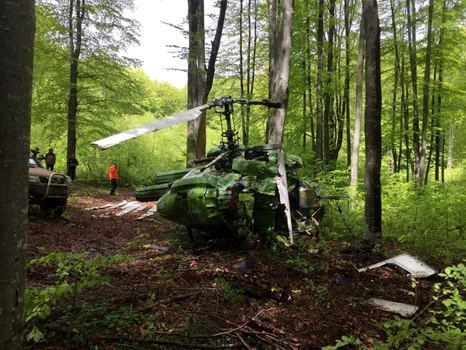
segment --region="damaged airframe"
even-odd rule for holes
[[[298,156],[285,153],[283,144],[267,144],[248,148],[239,143],[238,133],[233,127],[232,117],[235,105],[260,105],[270,108],[280,108],[279,104],[265,100],[255,101],[224,97],[215,99],[209,103],[92,143],[102,150],[139,136],[198,118],[207,109],[213,109],[216,114],[221,116],[222,126],[221,143],[209,151],[206,158],[195,160],[195,167],[157,174],[155,181],[155,185],[138,189],[135,196],[138,201],[157,201],[157,210],[162,217],[186,227],[190,238],[194,244],[193,230],[236,233],[243,225],[250,225],[255,232],[264,233],[274,231],[287,234],[293,244],[293,230],[310,233],[315,229],[323,215],[323,209],[320,204],[315,185],[311,181],[300,180],[297,170],[303,166],[302,159]],[[253,198],[252,220],[248,220],[246,198],[245,194]]]

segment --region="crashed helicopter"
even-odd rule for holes
[[[141,202],[157,201],[157,211],[162,217],[186,227],[191,241],[195,245],[193,230],[209,232],[222,232],[237,233],[240,226],[248,223],[246,205],[242,198],[247,192],[253,196],[252,228],[255,232],[266,233],[272,230],[289,235],[291,245],[293,241],[293,231],[310,232],[315,229],[323,215],[323,209],[320,204],[316,186],[311,182],[299,179],[297,170],[303,166],[302,159],[298,156],[285,153],[283,144],[270,144],[248,147],[240,144],[238,133],[233,127],[232,117],[235,105],[260,105],[270,108],[279,108],[280,104],[265,100],[257,101],[242,99],[233,99],[229,96],[214,99],[209,103],[172,116],[167,117],[92,143],[103,150],[128,140],[198,118],[205,109],[213,109],[215,113],[221,116],[222,126],[221,143],[209,151],[206,158],[195,160],[195,167],[157,174],[153,186],[136,189],[136,199]]]

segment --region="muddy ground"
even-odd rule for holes
[[[200,246],[212,246],[199,254],[193,253],[184,228],[163,219],[157,214],[137,221],[142,212],[118,216],[107,210],[82,210],[86,208],[133,199],[132,191],[119,189],[116,197],[110,197],[106,189],[76,186],[64,217],[58,220],[32,209],[30,213],[28,259],[38,258],[53,252],[87,253],[89,259],[127,253],[127,260],[108,265],[101,273],[110,280],[107,284],[94,286],[72,294],[59,301],[46,319],[37,323],[45,335],[45,340],[36,344],[28,343],[34,349],[129,349],[166,348],[170,347],[270,349],[319,349],[326,345],[332,345],[344,335],[354,335],[370,345],[375,337],[383,337],[375,323],[394,316],[364,303],[372,297],[418,305],[422,309],[430,300],[433,281],[420,280],[415,300],[408,292],[412,290],[410,278],[400,271],[385,266],[359,274],[356,269],[392,256],[398,252],[362,254],[340,254],[334,249],[327,248],[315,253],[312,241],[298,237],[298,247],[269,252],[258,249],[257,239],[209,241],[207,237],[200,236]],[[57,284],[53,266],[31,266],[28,271],[28,287],[45,287]],[[81,276],[78,267],[59,281],[73,285]]]

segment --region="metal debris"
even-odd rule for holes
[[[130,205],[127,205],[131,203],[129,203],[124,207],[122,208],[125,209],[115,214],[117,216],[121,216],[135,210],[141,206],[139,203],[135,202]]]
[[[389,264],[390,265],[396,265],[410,273],[411,276],[415,278],[423,278],[428,277],[437,273],[437,271],[433,268],[416,258],[408,254],[404,253],[394,257],[375,264],[370,265],[363,268],[358,269],[359,272],[362,272]]]
[[[94,217],[98,217],[105,218],[110,217],[114,215],[117,216],[121,216],[131,212],[140,212],[144,210],[148,211],[136,219],[138,220],[148,216],[154,215],[158,208],[155,206],[147,210],[148,208],[137,201],[129,201],[123,200],[122,202],[115,204],[112,203],[94,207],[88,208],[83,208],[83,210],[97,210],[101,209],[112,210],[117,208],[122,209],[116,213],[113,211],[98,215],[91,215]]]
[[[144,214],[137,218],[137,220],[140,220],[144,218],[149,216],[154,215],[157,210],[157,205],[156,205],[150,209]]]
[[[143,205],[140,205],[139,208],[137,208],[133,211],[137,212],[147,209],[147,207]]]
[[[109,208],[113,206],[113,204],[107,204],[105,205],[92,207],[88,208],[84,208],[83,210],[93,210],[104,209]]]
[[[127,202],[128,201],[124,200],[123,201],[117,204],[113,205],[107,209],[113,209],[118,208],[127,204]]]
[[[404,317],[409,317],[415,314],[419,307],[414,305],[396,302],[376,298],[372,298],[367,301],[367,303],[376,307],[382,310],[398,314]]]
[[[125,209],[139,202],[135,201],[130,201],[132,202],[127,202],[126,204],[122,206],[122,209]]]

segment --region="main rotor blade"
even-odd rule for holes
[[[209,108],[209,103],[183,112],[141,126],[106,138],[91,143],[103,150],[104,150],[110,147],[121,143],[125,141],[139,137],[149,133],[170,127],[181,123],[190,121],[195,119],[201,115],[203,110]]]

